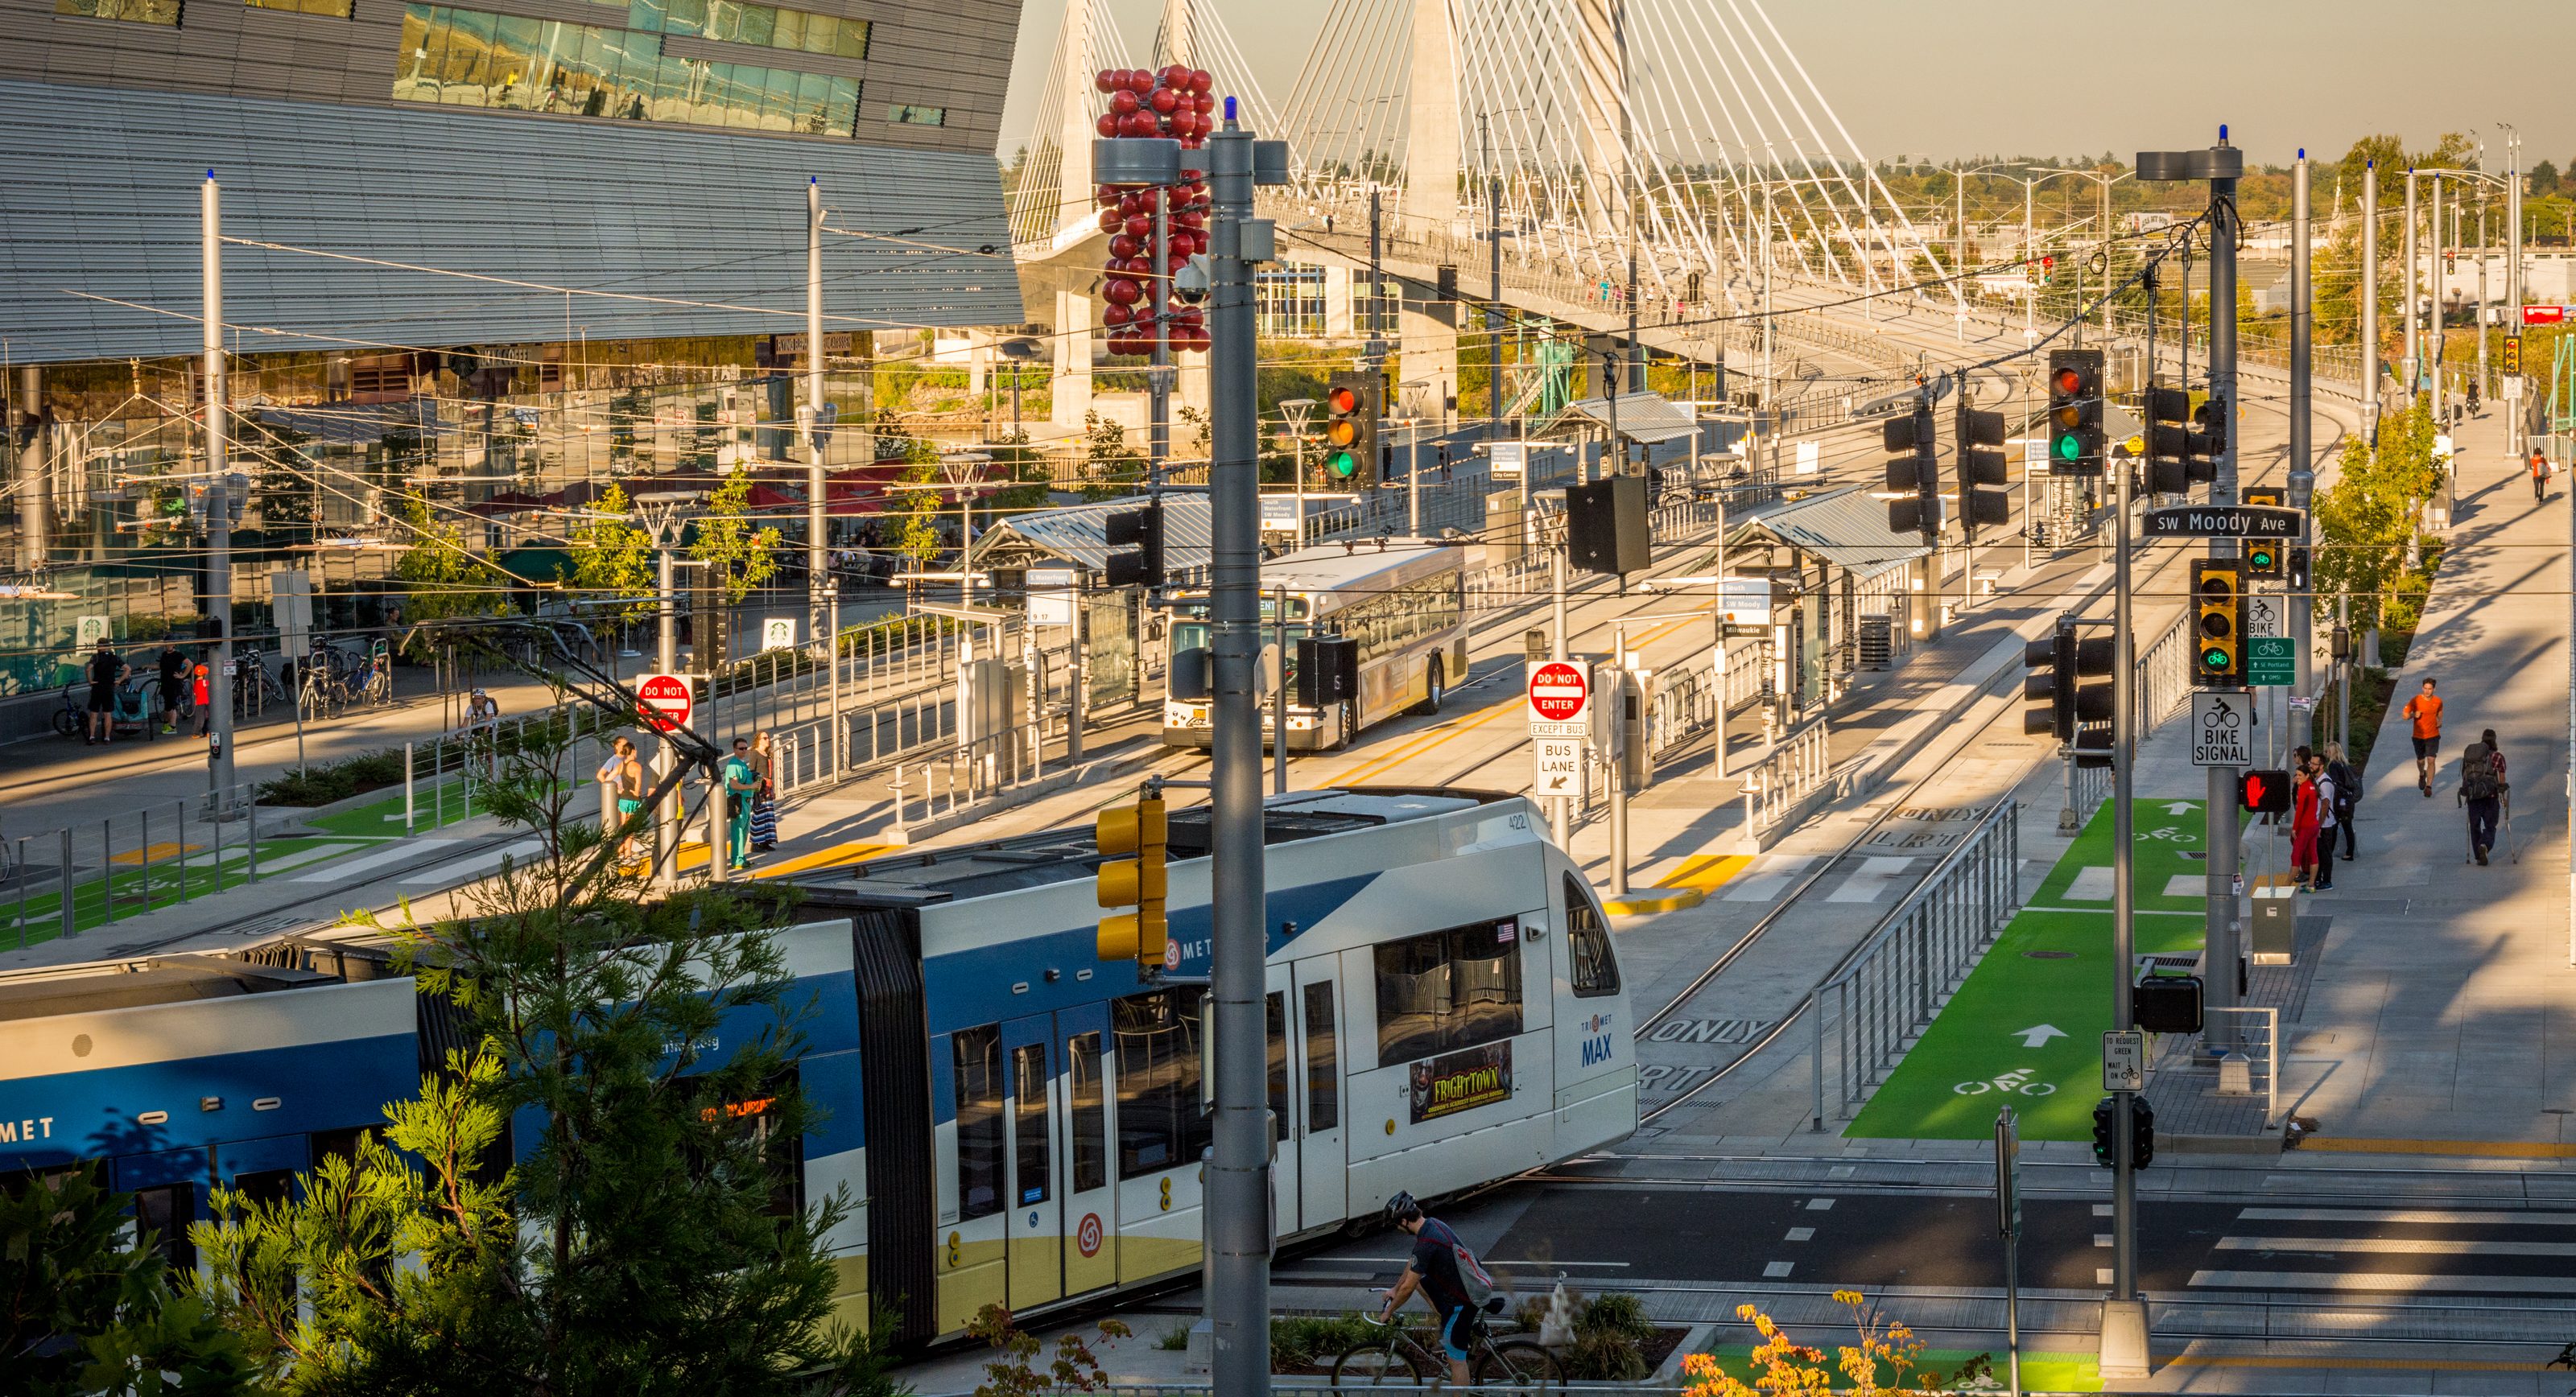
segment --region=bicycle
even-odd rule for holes
[[[1412,1387],[1447,1381],[1449,1366],[1444,1354],[1425,1344],[1407,1324],[1361,1315],[1362,1322],[1385,1333],[1374,1334],[1344,1349],[1330,1365],[1330,1387]],[[1566,1379],[1557,1358],[1534,1338],[1523,1336],[1497,1337],[1486,1329],[1480,1316],[1469,1352],[1471,1386],[1484,1390],[1530,1392],[1563,1388]]]

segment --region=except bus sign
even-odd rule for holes
[[[668,674],[655,674],[642,678],[637,689],[639,712],[644,722],[659,732],[670,733],[686,726],[692,709],[693,692],[687,677]]]
[[[1588,701],[1588,680],[1581,668],[1559,661],[1551,661],[1535,667],[1530,674],[1527,686],[1528,704],[1532,721],[1556,724],[1580,723],[1585,720]]]
[[[2563,324],[2569,321],[2571,307],[2564,305],[2544,305],[2526,304],[2521,308],[2522,322],[2526,326]]]

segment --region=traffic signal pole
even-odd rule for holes
[[[2224,405],[2209,503],[2221,506],[2237,505],[2240,422],[2237,403],[2236,249],[2239,227],[2236,204],[2237,179],[2231,174],[2210,178],[2211,298],[2210,395]],[[2205,835],[2207,861],[2205,978],[2210,1007],[2232,1009],[2238,1005],[2237,977],[2240,958],[2237,920],[2241,838],[2235,769],[2213,767],[2207,773]],[[2203,1043],[2211,1049],[2236,1047],[2238,1015],[2211,1014]],[[2241,545],[2230,537],[2210,540],[2211,557],[2239,557]],[[2221,127],[2219,149],[2226,149],[2226,130]]]
[[[2133,472],[2125,461],[2113,467],[2116,508],[2114,547],[2113,779],[2111,796],[2113,824],[2113,1030],[2124,1033],[2132,1031],[2135,927],[2133,786],[2136,732],[2131,527]],[[2147,1312],[2136,1287],[2135,1093],[2114,1091],[2113,1288],[2103,1317],[2100,1367],[2106,1377],[2118,1370],[2144,1377],[2147,1371]],[[2115,1332],[2124,1339],[2133,1323],[2136,1340],[2134,1369],[2126,1362],[2132,1355],[2114,1352]]]
[[[1270,1391],[1269,1275],[1273,1238],[1264,997],[1266,952],[1262,745],[1258,659],[1260,643],[1255,319],[1251,262],[1270,256],[1271,225],[1253,218],[1256,173],[1285,179],[1285,149],[1237,128],[1234,98],[1228,97],[1221,129],[1204,142],[1212,197],[1210,335],[1212,547],[1210,601],[1213,666],[1210,827],[1215,1107],[1204,1207],[1213,1390],[1262,1397]]]
[[[2306,520],[2314,490],[2312,402],[2313,265],[2311,251],[2310,163],[2302,147],[2294,164],[2292,196],[2292,272],[2289,361],[2290,372],[2288,506],[2302,512],[2301,531],[2296,541],[2306,556],[2313,558],[2313,532]],[[2311,654],[2314,604],[2310,593],[2313,561],[2302,576],[2291,577],[2287,598],[2288,630],[2295,647],[2295,682],[2292,694],[2315,694]]]
[[[233,734],[233,622],[231,596],[230,533],[234,501],[230,499],[228,453],[230,434],[226,353],[222,344],[223,323],[220,189],[210,168],[202,188],[201,227],[205,469],[210,475],[205,525],[208,539],[206,609],[216,628],[216,652],[209,692],[213,708],[209,762],[208,818],[220,821],[232,814],[235,761]]]

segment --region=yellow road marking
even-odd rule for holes
[[[2576,1144],[2537,1142],[2424,1140],[2418,1139],[2367,1139],[2310,1136],[2302,1139],[2297,1147],[2301,1152],[2316,1151],[2353,1153],[2504,1157],[2511,1158],[2576,1158]]]
[[[845,842],[753,870],[754,877],[772,877],[809,870],[862,862],[899,847],[865,842]]]
[[[1668,875],[1656,885],[1662,888],[1694,888],[1704,892],[1712,891],[1729,881],[1751,862],[1751,857],[1744,855],[1698,855],[1685,860],[1672,874]]]
[[[111,862],[126,865],[139,865],[148,859],[155,862],[164,861],[188,853],[197,852],[206,846],[169,842],[156,842],[142,848],[111,855]]]

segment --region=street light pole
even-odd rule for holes
[[[2410,167],[2407,176],[2402,254],[2404,264],[2402,277],[2404,358],[2406,375],[2402,388],[2403,400],[2411,408],[2423,376],[2423,355],[2418,323],[2419,306],[2418,251],[2419,196],[2417,171]]]
[[[2367,162],[2361,198],[2362,219],[2361,240],[2362,257],[2360,321],[2361,360],[2360,365],[2364,442],[2375,440],[2379,408],[2379,348],[2377,298],[2377,180],[2374,160]]]
[[[808,461],[807,558],[809,594],[808,642],[825,664],[835,663],[836,636],[826,633],[826,488],[824,454],[819,438],[824,398],[821,248],[823,214],[818,177],[811,177],[807,193],[808,232],[807,247],[805,406],[801,415]]]
[[[208,169],[201,193],[201,249],[205,456],[210,479],[206,492],[207,566],[207,609],[216,626],[217,648],[209,694],[214,709],[209,764],[209,818],[222,820],[232,812],[235,771],[232,677],[234,656],[229,547],[233,506],[228,469],[230,437],[227,365],[222,339],[224,329],[221,249],[220,190],[213,170]]]
[[[2306,523],[2314,488],[2312,400],[2313,267],[2311,249],[2311,166],[2302,147],[2294,165],[2292,195],[2292,256],[2289,364],[2290,371],[2288,504],[2301,515],[2301,544],[2313,549],[2313,535]],[[2287,597],[2289,632],[2295,648],[2295,681],[2293,692],[2303,696],[2314,694],[2311,649],[2314,603],[2304,578]]]

